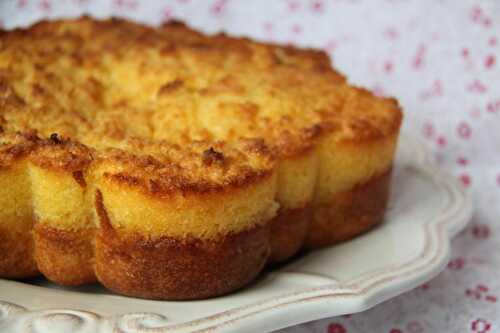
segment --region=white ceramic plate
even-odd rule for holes
[[[371,232],[349,242],[310,253],[275,271],[266,273],[253,285],[231,295],[203,301],[170,302],[142,300],[114,295],[97,286],[67,289],[52,285],[42,279],[25,282],[0,280],[0,332],[33,332],[37,333],[80,332],[265,332],[312,320],[361,311],[415,287],[435,276],[446,265],[449,254],[450,239],[463,228],[471,215],[471,200],[456,182],[433,167],[421,145],[403,136],[400,142],[395,166],[390,206],[383,224]]]

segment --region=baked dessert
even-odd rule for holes
[[[388,197],[390,175],[402,114],[395,99],[377,97],[366,90],[349,85],[341,74],[332,69],[327,55],[319,51],[273,45],[220,35],[206,36],[174,21],[156,29],[117,19],[102,21],[85,18],[39,23],[29,28],[0,32],[0,277],[21,278],[41,274],[58,284],[75,285],[97,281],[120,294],[159,299],[189,299],[210,297],[227,293],[248,284],[266,264],[286,260],[303,248],[312,249],[349,239],[381,222]]]

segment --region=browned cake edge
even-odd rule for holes
[[[34,245],[31,230],[23,230],[19,232],[8,228],[0,228],[0,277],[9,278],[26,278],[39,275],[36,263],[34,257]],[[31,226],[31,220],[29,224]]]
[[[306,249],[313,249],[335,244],[351,239],[358,235],[370,230],[382,222],[389,198],[392,167],[390,169],[379,175],[374,176],[367,182],[360,184],[350,190],[336,194],[333,198],[331,204],[325,204],[313,207],[310,226],[308,235],[304,245]]]
[[[96,196],[96,205],[101,225],[95,241],[95,273],[99,282],[109,289],[124,295],[153,299],[183,300],[200,299],[222,295],[240,288],[252,281],[260,272],[266,263],[270,253],[268,225],[256,226],[248,230],[222,236],[216,239],[205,240],[192,238],[179,239],[163,236],[153,239],[135,234],[120,234],[111,225],[100,195]]]
[[[270,222],[271,228],[271,255],[269,260],[270,264],[284,261],[294,256],[302,247],[305,241],[308,232],[310,221],[310,207],[296,209],[284,210],[278,211],[278,215]]]
[[[90,229],[74,231],[68,231],[49,227],[43,224],[35,224],[33,234],[35,245],[35,260],[39,270],[47,279],[62,285],[80,285],[97,281],[94,272],[94,244],[95,229]]]

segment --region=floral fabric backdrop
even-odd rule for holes
[[[0,4],[0,25],[8,29],[29,24],[44,18],[76,16],[85,13],[100,17],[114,15],[154,24],[175,18],[185,20],[193,26],[211,32],[222,30],[234,35],[244,35],[263,40],[325,49],[331,56],[336,67],[346,74],[352,83],[370,88],[378,94],[397,96],[405,111],[405,127],[426,143],[440,166],[452,174],[473,193],[476,210],[470,225],[453,242],[451,260],[447,268],[436,278],[416,289],[362,313],[317,321],[282,330],[289,333],[310,332],[344,333],[359,332],[415,333],[426,332],[473,332],[480,333],[500,331],[500,184],[500,0],[280,0],[271,1],[217,0],[208,1],[194,0],[149,1],[129,0],[2,0]]]

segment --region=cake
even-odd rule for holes
[[[155,28],[117,19],[99,20],[85,18],[42,22],[28,28],[0,32],[0,278],[24,278],[41,274],[59,285],[78,285],[97,281],[120,294],[157,299],[200,299],[225,294],[250,283],[266,265],[287,261],[302,249],[310,250],[348,240],[382,222],[387,202],[392,166],[402,115],[395,99],[378,97],[367,90],[350,85],[343,76],[333,69],[327,55],[320,51],[267,44],[221,34],[208,36],[175,21]]]

